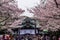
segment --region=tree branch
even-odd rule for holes
[[[58,5],[57,0],[54,0],[57,8],[58,8],[58,7],[59,3]]]

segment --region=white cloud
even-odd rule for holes
[[[26,11],[22,14],[19,16],[23,15],[21,16],[33,17],[34,14],[33,13],[29,13],[27,9],[28,7],[28,9],[33,8],[39,4],[43,4],[45,1],[46,0],[16,0],[17,2],[18,8],[20,8]],[[41,2],[42,2],[43,3],[41,3]]]
[[[29,8],[31,8],[38,5],[36,4],[39,4],[40,2],[40,0],[17,0],[18,4],[18,7],[24,9]]]

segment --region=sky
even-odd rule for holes
[[[18,6],[18,8],[26,9],[27,8],[31,8],[35,6],[38,6],[36,5],[40,3],[40,1],[38,0],[17,0],[18,4],[17,2]]]
[[[16,0],[17,2],[18,8],[22,8],[21,9],[26,11],[24,13],[19,16],[23,16],[32,17],[35,15],[32,13],[28,13],[30,12],[26,9],[28,8],[29,9],[33,8],[39,4],[40,4],[41,0]],[[42,0],[44,1],[46,0]]]

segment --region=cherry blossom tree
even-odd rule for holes
[[[35,15],[34,19],[38,20],[40,25],[41,30],[42,29],[45,29],[50,30],[48,29],[55,31],[59,29],[60,29],[60,0],[49,0],[45,1],[46,0],[42,1],[42,3],[37,6],[33,7],[35,8],[27,9],[29,12],[36,14]],[[0,25],[1,29],[13,27],[17,25],[21,22],[22,19],[20,19],[25,17],[20,17],[19,15],[25,11],[23,10],[18,8],[16,4],[16,1],[12,0],[0,0]]]
[[[60,2],[59,0],[47,0],[47,2],[45,6],[44,7],[40,7],[40,5],[36,6],[36,7],[29,10],[28,8],[28,10],[36,15],[40,22],[41,29],[45,29],[49,30],[49,29],[53,31],[58,31],[56,30],[60,29],[60,6],[59,2]]]
[[[13,24],[13,22],[16,22],[14,21],[19,19],[19,16],[17,15],[19,15],[23,12],[25,11],[21,9],[18,9],[18,8],[15,1],[13,0],[0,0],[0,30],[8,29],[6,30],[9,31],[12,33],[13,33],[11,29],[9,29],[9,26]]]

